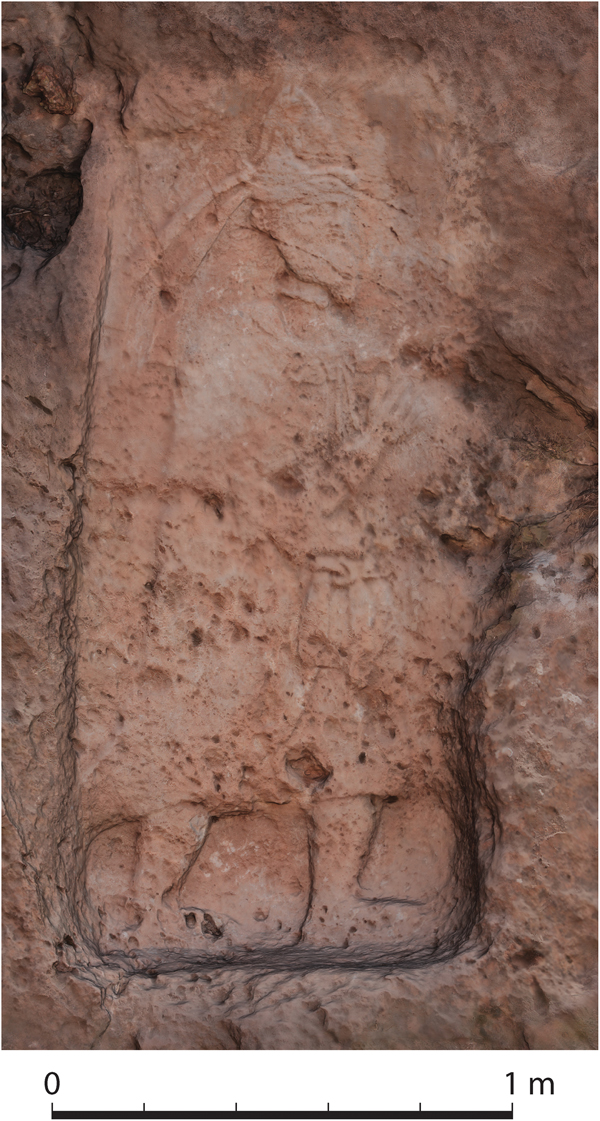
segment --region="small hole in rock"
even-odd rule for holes
[[[196,916],[193,912],[191,913],[185,913],[185,922],[187,927],[191,928],[195,927],[197,922]]]
[[[217,924],[210,913],[204,911],[203,916],[203,921],[201,924],[201,931],[205,934],[216,939],[223,937],[223,932]]]
[[[213,509],[218,519],[223,519],[223,507],[224,503],[222,497],[215,493],[205,494],[204,503]]]

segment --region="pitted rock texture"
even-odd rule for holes
[[[594,1048],[594,744],[595,510],[593,118],[596,8],[588,4],[32,4],[6,3],[5,281],[6,632],[4,1046],[11,1048]]]

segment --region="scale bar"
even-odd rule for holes
[[[141,1111],[87,1110],[51,1110],[52,1121],[513,1121],[513,1108],[509,1110],[423,1110],[399,1111],[269,1111],[145,1110]]]

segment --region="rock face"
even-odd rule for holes
[[[596,8],[591,4],[55,4],[7,3],[5,12],[5,334],[6,632],[4,1046],[10,1048],[593,1048],[594,1036],[594,454],[593,118]]]

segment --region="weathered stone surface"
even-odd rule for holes
[[[5,1047],[128,1048],[594,1048],[594,499],[593,143],[595,6],[586,4],[11,4],[5,5],[7,88],[5,320],[6,710]]]

